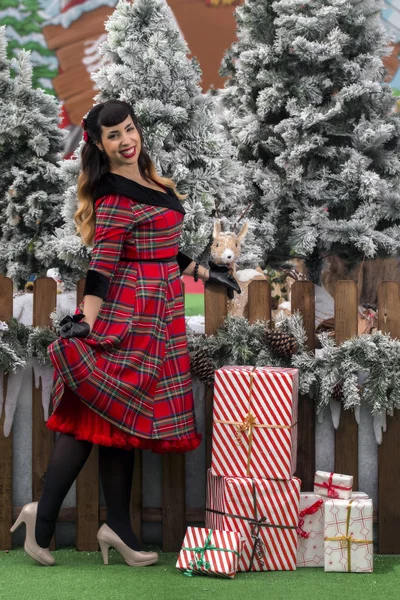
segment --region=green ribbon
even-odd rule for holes
[[[194,570],[200,570],[203,568],[210,571],[211,566],[209,562],[205,560],[205,552],[208,550],[216,551],[231,552],[235,554],[240,558],[240,553],[235,550],[231,549],[223,548],[219,548],[211,544],[211,537],[214,530],[211,529],[202,547],[195,547],[191,548],[182,546],[182,550],[190,551],[194,551],[195,554],[194,559],[189,562],[189,568],[182,573],[187,576],[194,576]]]
[[[275,524],[267,522],[267,518],[265,517],[258,518],[256,491],[254,479],[252,477],[252,493],[254,517],[252,518],[240,515],[232,514],[212,509],[206,508],[206,512],[217,514],[227,517],[240,519],[249,522],[251,529],[251,536],[254,540],[254,543],[248,571],[251,571],[253,564],[256,552],[260,561],[262,566],[264,564],[262,559],[265,551],[265,545],[259,534],[262,527],[265,527],[281,529],[297,529],[297,526],[283,525]]]

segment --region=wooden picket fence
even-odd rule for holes
[[[136,450],[132,506],[132,523],[138,537],[142,538],[142,526],[144,522],[162,523],[163,551],[177,551],[180,547],[187,524],[204,522],[204,510],[185,508],[185,457],[181,454],[166,454],[162,456],[162,506],[157,508],[142,508],[142,455]],[[380,553],[400,553],[400,421],[399,412],[388,420],[388,426],[378,456],[379,503],[377,516],[378,530],[378,549]],[[99,506],[98,452],[95,446],[88,461],[77,480],[76,493],[76,507],[61,509],[60,522],[76,522],[76,546],[78,550],[93,551],[98,550],[96,536],[100,521],[105,520],[105,508]],[[3,434],[4,417],[0,418],[0,550],[12,549],[12,540],[8,529],[22,508],[13,506],[12,493],[13,433],[6,438]],[[32,392],[33,415],[32,430],[32,499],[37,500],[40,495],[47,466],[54,442],[54,434],[45,427],[41,398],[41,388],[36,389],[33,381]],[[315,413],[313,401],[306,397],[300,397],[298,423],[299,435],[297,476],[302,480],[302,490],[312,490],[315,467]],[[358,427],[352,411],[344,411],[335,438],[335,471],[354,475],[354,489],[358,489]],[[335,303],[335,338],[339,344],[357,334],[358,289],[353,281],[341,281],[336,284]],[[378,290],[379,329],[400,339],[400,290],[397,282],[382,282]],[[315,350],[315,304],[313,283],[298,281],[292,286],[292,309],[300,311],[303,317],[310,351]],[[50,326],[50,314],[56,306],[56,284],[52,279],[40,278],[34,282],[33,299],[33,326]],[[211,335],[220,327],[227,313],[227,298],[224,290],[207,284],[205,291],[205,333]],[[249,288],[249,322],[271,318],[271,291],[267,281],[253,281]],[[0,320],[9,320],[13,313],[13,289],[11,280],[0,276]],[[206,447],[205,468],[209,468],[211,457],[213,392],[209,387],[205,393],[206,425]],[[77,287],[77,302],[81,301],[84,281],[80,281]]]

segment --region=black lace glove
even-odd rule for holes
[[[86,316],[83,314],[78,314],[71,316],[66,316],[60,323],[60,336],[64,338],[69,338],[74,337],[83,338],[88,336],[90,332],[90,327],[88,323],[84,322],[79,322]]]
[[[222,285],[227,288],[227,294],[230,299],[233,299],[235,290],[239,294],[241,293],[241,289],[238,283],[234,277],[229,272],[228,268],[222,265],[218,265],[212,261],[209,261],[209,277],[207,281],[210,283]]]

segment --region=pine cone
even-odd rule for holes
[[[190,354],[190,369],[193,375],[197,376],[205,385],[214,386],[214,373],[215,371],[214,366],[211,360],[204,351],[205,350],[197,349]]]
[[[332,399],[337,401],[342,402],[343,398],[343,386],[342,382],[339,382],[334,385],[332,392]]]
[[[282,358],[289,358],[295,354],[298,348],[298,346],[295,338],[289,334],[278,329],[274,329],[266,331],[266,342],[268,346],[275,355]]]
[[[335,321],[333,317],[324,320],[320,322],[316,329],[316,333],[318,334],[326,332],[330,337],[334,337],[335,335]]]

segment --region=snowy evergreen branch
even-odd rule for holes
[[[3,334],[1,340],[10,346],[17,356],[24,360],[29,357],[28,348],[29,335],[32,328],[20,322],[14,317],[7,322],[8,328]]]
[[[30,333],[28,343],[28,351],[29,355],[36,358],[40,364],[49,364],[48,350],[48,346],[57,339],[56,333],[48,327],[34,327]]]
[[[11,348],[10,344],[6,343],[0,338],[0,373],[4,372],[7,373],[15,371],[26,366],[26,361],[23,359]]]
[[[41,365],[50,364],[47,350],[49,345],[54,342],[57,338],[55,331],[48,327],[38,327],[28,326],[20,322],[14,317],[6,323],[0,321],[0,371],[10,372],[26,366],[26,361],[30,358],[36,358]]]
[[[206,353],[216,369],[226,365],[275,366],[282,367],[292,366],[299,369],[301,394],[309,394],[314,398],[316,411],[319,412],[331,402],[336,384],[340,383],[343,395],[343,408],[353,409],[362,403],[367,403],[373,415],[386,411],[392,416],[394,409],[400,408],[400,341],[380,332],[370,335],[360,335],[345,342],[339,346],[325,333],[318,335],[322,348],[314,353],[308,352],[306,346],[306,335],[301,317],[298,313],[289,317],[284,317],[277,323],[277,327],[295,338],[297,345],[297,352],[290,358],[278,358],[266,343],[266,331],[269,323],[260,321],[252,325],[245,318],[228,316],[223,325],[214,336],[189,336],[189,348],[191,352],[199,349]]]

